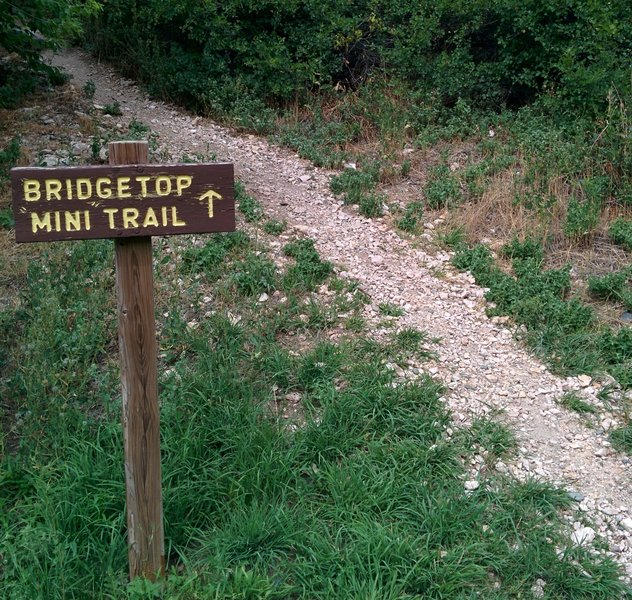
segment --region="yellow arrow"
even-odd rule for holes
[[[222,196],[218,193],[211,189],[199,197],[199,200],[202,201],[206,200],[208,203],[208,214],[209,218],[213,218],[214,214],[213,207],[213,200],[217,199],[220,200],[222,199]]]

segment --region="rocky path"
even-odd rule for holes
[[[495,468],[522,477],[534,477],[564,484],[594,524],[590,528],[573,520],[575,543],[594,537],[595,532],[608,538],[612,555],[623,563],[632,578],[632,468],[629,458],[611,449],[606,433],[617,421],[605,411],[596,426],[589,429],[576,414],[563,408],[556,402],[567,391],[575,390],[588,401],[601,406],[597,394],[604,385],[584,377],[563,379],[553,375],[518,343],[500,320],[486,318],[483,292],[467,274],[456,273],[450,266],[448,253],[416,249],[379,219],[368,220],[339,202],[328,190],[330,173],[313,167],[286,149],[279,149],[254,136],[241,136],[207,121],[144,97],[132,82],[126,81],[77,50],[54,57],[53,61],[73,75],[73,83],[80,88],[88,79],[96,84],[95,102],[103,104],[119,102],[123,111],[123,124],[134,118],[150,125],[175,161],[186,155],[214,153],[218,159],[234,162],[237,175],[263,204],[269,216],[284,220],[313,239],[322,256],[336,264],[340,273],[358,280],[374,302],[368,310],[377,315],[379,303],[389,302],[406,309],[398,323],[424,330],[441,339],[438,359],[429,370],[444,381],[450,393],[445,396],[456,422],[467,422],[475,416],[499,410],[519,437],[520,457],[511,464],[498,463]],[[476,465],[471,478],[476,479]]]

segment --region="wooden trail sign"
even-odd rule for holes
[[[233,164],[187,164],[163,166],[142,164],[119,164],[115,165],[56,168],[16,168],[11,171],[11,176],[16,238],[18,242],[50,241],[215,232],[234,230]]]
[[[157,383],[157,347],[154,316],[152,255],[151,235],[231,231],[235,229],[233,170],[232,164],[148,166],[147,142],[115,142],[109,144],[110,167],[44,168],[15,168],[11,174],[16,241],[23,242],[108,238],[115,238],[117,299],[122,393],[122,418],[124,442],[129,566],[130,578],[142,576],[152,580],[164,572],[165,560],[161,484],[159,413]]]

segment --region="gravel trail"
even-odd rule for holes
[[[134,85],[79,51],[73,50],[54,57],[53,62],[73,75],[73,84],[80,88],[90,79],[96,86],[95,102],[101,105],[118,101],[124,113],[117,120],[125,124],[134,118],[147,124],[159,134],[159,142],[176,161],[186,154],[215,152],[217,159],[234,162],[237,176],[262,203],[269,217],[288,220],[288,225],[312,238],[322,256],[335,264],[339,273],[356,279],[373,300],[367,311],[377,317],[379,303],[389,302],[406,309],[398,324],[418,328],[442,340],[436,347],[439,357],[429,369],[447,385],[446,400],[457,424],[469,422],[475,416],[504,411],[501,417],[519,435],[519,457],[509,464],[497,463],[496,468],[522,478],[533,477],[564,484],[593,523],[595,532],[608,538],[612,555],[623,564],[632,578],[632,467],[630,459],[611,448],[606,430],[616,425],[616,417],[603,409],[595,426],[589,429],[579,417],[556,403],[565,392],[573,390],[594,405],[603,406],[597,395],[605,384],[584,376],[566,379],[554,376],[516,340],[500,318],[489,319],[485,314],[484,292],[469,275],[456,272],[449,264],[450,253],[415,248],[380,219],[366,219],[334,197],[327,186],[332,173],[314,167],[288,150],[276,147],[257,137],[240,134],[165,104],[147,99]],[[578,521],[571,520],[577,542],[593,535]],[[436,223],[427,223],[428,234]],[[471,475],[476,479],[476,464]]]

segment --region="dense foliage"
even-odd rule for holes
[[[42,51],[59,48],[62,42],[77,35],[81,30],[82,20],[95,12],[99,6],[96,0],[21,0],[17,2],[9,0],[0,0],[0,55],[3,59],[0,63],[0,106],[9,106],[23,94],[31,90],[35,83],[35,73],[55,78],[59,74],[42,62]]]
[[[632,5],[624,0],[598,4],[591,0],[477,0],[472,2],[367,0],[344,2],[336,0],[229,0],[221,3],[180,0],[176,2],[111,0],[90,26],[90,42],[102,56],[121,60],[125,67],[147,81],[154,90],[199,109],[219,113],[252,102],[287,101],[306,89],[353,88],[385,68],[423,92],[435,91],[442,104],[451,105],[460,97],[476,104],[520,106],[541,97],[559,99],[570,109],[592,112],[604,105],[610,89],[623,93],[630,87],[630,60],[632,56]]]

